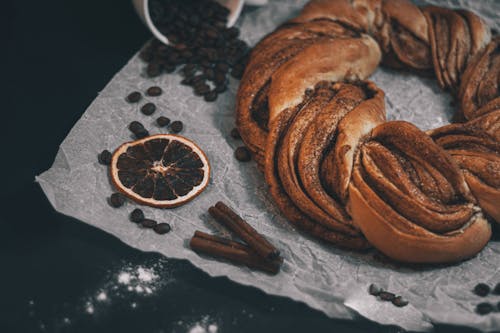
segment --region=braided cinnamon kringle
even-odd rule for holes
[[[243,139],[266,178],[271,194],[284,216],[295,225],[317,237],[347,248],[365,248],[370,243],[390,257],[406,262],[452,262],[473,256],[484,247],[491,235],[491,229],[480,208],[499,222],[500,155],[499,144],[500,74],[499,37],[491,41],[490,31],[481,18],[466,10],[453,10],[431,6],[420,8],[405,0],[313,0],[306,5],[298,16],[288,21],[256,45],[240,84],[237,99],[237,125]],[[441,87],[455,93],[460,103],[459,119],[467,119],[468,123],[451,125],[428,132],[432,137],[407,122],[385,122],[384,93],[373,83],[365,80],[381,62],[392,67],[435,74]]]

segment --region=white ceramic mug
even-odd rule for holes
[[[132,0],[134,6],[139,16],[156,38],[165,44],[169,44],[168,39],[156,28],[151,19],[149,11],[149,0]],[[227,26],[230,27],[234,25],[238,18],[241,12],[245,0],[215,0],[230,10],[228,18]],[[260,5],[266,3],[268,0],[247,0],[251,4]]]

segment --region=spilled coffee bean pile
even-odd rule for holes
[[[154,39],[141,51],[141,58],[148,63],[146,70],[147,76],[154,77],[164,73],[173,73],[179,66],[184,65],[181,72],[184,78],[180,83],[193,87],[195,95],[204,97],[206,101],[211,102],[216,100],[219,94],[227,90],[228,74],[240,80],[244,71],[250,49],[246,43],[238,38],[240,32],[236,27],[226,28],[229,10],[212,0],[151,0],[149,4],[150,13],[153,23],[160,32],[167,37],[171,45],[164,45],[158,40]]]
[[[484,283],[479,283],[473,288],[473,293],[481,297],[485,297],[491,294],[499,296],[500,294],[500,283],[497,283],[493,290],[490,287],[490,286]],[[495,305],[488,302],[482,302],[477,305],[475,310],[477,314],[482,315],[486,315],[493,312],[500,312],[500,301]]]
[[[392,304],[398,307],[403,307],[409,304],[409,302],[401,296],[395,294],[384,290],[380,288],[374,284],[369,285],[369,293],[374,296],[378,297],[380,300],[384,301],[388,301],[392,302]]]
[[[251,154],[249,150],[245,146],[241,146],[235,149],[234,155],[237,160],[241,162],[247,162],[251,160]],[[233,139],[237,140],[241,140],[241,137],[237,129],[238,128],[233,128],[230,133],[230,135]]]
[[[158,223],[155,221],[151,219],[145,218],[145,216],[142,210],[138,208],[136,208],[131,212],[129,217],[131,221],[138,224],[142,227],[145,228],[149,228],[153,229],[156,233],[161,234],[165,234],[171,231],[171,226],[167,223]]]

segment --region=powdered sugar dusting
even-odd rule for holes
[[[208,316],[203,316],[202,319],[188,326],[187,333],[217,333],[219,328],[217,323],[211,318]]]

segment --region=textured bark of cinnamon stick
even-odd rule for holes
[[[280,251],[270,243],[251,226],[236,213],[222,202],[217,202],[216,207],[209,207],[209,213],[220,223],[221,223],[236,234],[239,238],[245,242],[258,254],[263,258],[271,260],[279,257]]]
[[[273,274],[277,274],[279,272],[281,264],[281,260],[277,259],[273,260],[268,260],[261,257],[257,254],[249,247],[243,244],[224,238],[204,233],[200,231],[196,231],[190,242],[190,248],[196,252],[203,253],[218,258],[225,259],[237,264],[243,264],[250,268],[259,270]]]

